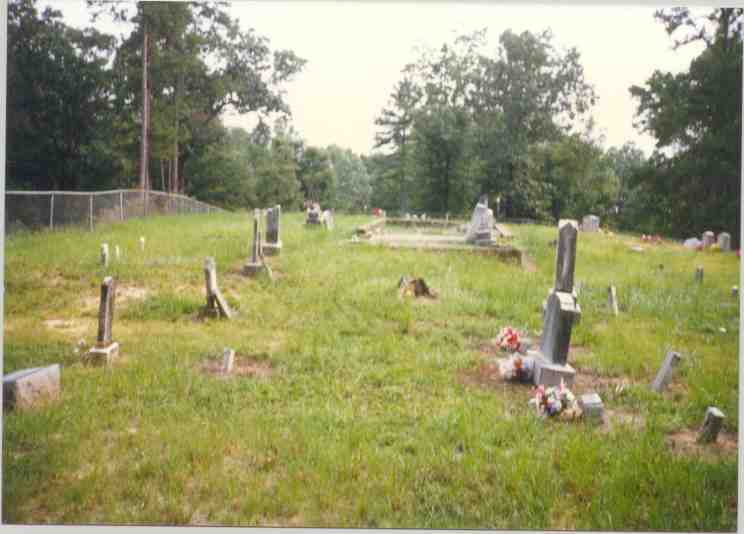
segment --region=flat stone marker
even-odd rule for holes
[[[96,345],[87,353],[86,358],[89,363],[102,363],[109,364],[119,356],[119,344],[112,339],[112,329],[115,303],[116,283],[112,277],[105,277],[101,286],[101,293],[98,318],[98,329]]]
[[[556,253],[556,273],[554,289],[561,292],[572,292],[573,290],[578,230],[578,225],[576,221],[572,220],[560,220],[558,225],[559,231]]]
[[[205,260],[204,270],[205,276],[207,298],[206,311],[209,314],[216,315],[223,318],[232,319],[233,313],[220,291],[217,283],[216,264],[214,258],[208,256]]]
[[[585,418],[591,420],[597,420],[601,421],[603,419],[604,409],[603,403],[600,397],[597,393],[592,392],[580,396],[579,403]]]
[[[143,235],[139,240],[139,246],[141,251],[144,251],[145,249],[145,238]]]
[[[723,232],[718,235],[717,241],[721,251],[731,251],[731,238],[730,234],[726,232]]]
[[[724,420],[725,416],[722,411],[715,407],[708,407],[706,411],[704,421],[698,437],[698,442],[703,443],[711,443],[716,441]]]
[[[251,248],[251,256],[243,267],[243,274],[251,277],[256,275],[263,269],[264,265],[262,258],[262,256],[260,222],[260,210],[254,210],[254,229],[253,240]]]
[[[61,372],[59,364],[54,364],[49,366],[18,370],[3,377],[3,405],[5,410],[30,408],[38,403],[56,399],[60,391],[60,376]]]
[[[664,390],[671,380],[673,368],[680,362],[682,357],[678,352],[670,351],[667,354],[651,386],[651,389],[656,392],[660,392]]]
[[[610,285],[608,289],[608,302],[611,312],[612,310],[613,315],[618,316],[619,312],[617,300],[616,289],[614,285]]]
[[[235,351],[229,348],[225,348],[223,352],[223,373],[228,374],[232,372],[234,364],[235,355]]]
[[[280,237],[280,221],[281,209],[280,204],[266,210],[266,229],[265,242],[262,247],[264,255],[269,256],[280,255],[282,244]]]
[[[103,243],[101,246],[101,251],[100,255],[101,261],[102,266],[107,267],[109,262],[109,248],[107,243]]]
[[[698,283],[703,283],[704,271],[703,267],[698,267],[696,270],[694,280]]]
[[[707,231],[702,234],[702,244],[703,248],[709,248],[715,241],[715,234],[711,231]]]

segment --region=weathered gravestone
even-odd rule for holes
[[[730,234],[726,232],[723,232],[718,235],[717,241],[721,251],[731,251],[731,238]]]
[[[268,256],[279,255],[281,251],[282,245],[280,237],[280,221],[281,209],[280,204],[266,210],[266,229],[265,242],[262,249],[264,254]]]
[[[670,351],[667,354],[651,386],[651,389],[656,392],[660,392],[664,390],[671,380],[673,368],[680,362],[682,357],[678,352]]]
[[[109,262],[109,251],[108,244],[104,242],[101,246],[101,250],[100,255],[101,263],[103,267],[107,267]]]
[[[592,420],[600,422],[603,418],[604,412],[604,408],[603,403],[600,397],[597,393],[592,392],[580,396],[579,401],[579,406],[581,407],[583,415],[585,419]]]
[[[260,210],[254,210],[254,231],[250,257],[243,268],[243,274],[247,276],[256,276],[263,268],[261,241],[260,220]]]
[[[527,351],[535,360],[534,384],[539,385],[554,386],[563,381],[569,388],[573,383],[575,371],[567,362],[572,328],[580,316],[581,312],[573,287],[578,225],[576,221],[563,220],[559,222],[559,234],[556,257],[556,275],[554,288],[549,294],[545,305],[543,331],[538,351]]]
[[[321,218],[322,222],[326,229],[332,230],[334,226],[333,214],[332,214],[331,210],[325,210],[322,214]]]
[[[608,289],[608,303],[611,311],[613,315],[618,316],[619,314],[617,299],[616,289],[614,285],[610,285]]]
[[[704,282],[703,281],[704,274],[704,270],[702,266],[701,266],[696,269],[696,270],[694,278],[695,282],[700,283]]]
[[[581,226],[581,230],[585,232],[598,232],[599,228],[600,220],[598,216],[594,215],[586,215],[582,220]]]
[[[306,215],[306,225],[320,225],[322,221],[321,220],[322,215],[320,207],[317,203],[313,203],[307,210]]]
[[[724,420],[725,416],[722,411],[715,407],[708,407],[706,411],[704,421],[698,437],[698,442],[703,443],[711,443],[716,441]]]
[[[708,248],[714,244],[715,240],[715,234],[711,231],[707,231],[702,234],[702,244],[703,248]]]
[[[98,319],[98,329],[96,345],[87,353],[86,358],[89,363],[104,363],[109,364],[119,355],[119,344],[112,339],[112,330],[115,302],[116,283],[112,277],[105,277],[102,283]]]
[[[139,246],[141,251],[144,251],[145,249],[145,238],[143,235],[139,240]]]
[[[488,245],[492,243],[492,234],[493,218],[492,213],[488,208],[488,204],[487,195],[482,195],[475,207],[472,215],[471,220],[466,232],[465,241],[469,243],[473,243],[477,245]]]
[[[60,390],[60,364],[55,364],[49,366],[18,370],[3,377],[3,404],[4,410],[29,408],[39,403],[52,400],[58,397]]]
[[[207,301],[205,311],[207,315],[221,317],[231,319],[233,314],[219,288],[217,283],[216,264],[214,258],[208,256],[205,260],[204,268],[206,289],[206,297]]]
[[[223,352],[223,370],[222,368],[224,374],[231,374],[234,364],[235,355],[235,351],[229,348],[225,348]]]

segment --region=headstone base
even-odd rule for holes
[[[38,402],[57,398],[60,390],[60,364],[55,364],[50,366],[19,370],[3,377],[3,405],[5,410],[16,408],[28,408]]]
[[[86,355],[86,362],[92,364],[104,364],[109,365],[119,356],[119,346],[118,342],[114,342],[106,347],[93,347]]]
[[[249,262],[244,265],[242,270],[242,274],[250,277],[254,277],[263,270],[264,266],[262,263],[255,263]]]
[[[565,387],[572,387],[576,372],[574,368],[567,364],[562,365],[552,363],[546,360],[540,352],[534,351],[528,351],[527,355],[533,357],[535,362],[534,381],[534,385],[543,385],[547,387],[554,386],[559,386],[562,379]]]
[[[575,304],[580,311],[580,307],[578,304],[578,295],[575,287],[571,293]],[[546,298],[542,303],[543,321],[545,320],[545,316],[547,309],[547,303],[548,299]],[[574,318],[574,325],[579,324],[581,320],[581,315],[577,314]],[[553,288],[549,288],[548,293],[548,297],[556,290]]]
[[[264,256],[276,256],[280,255],[282,247],[282,243],[280,242],[278,243],[264,243],[262,249]]]

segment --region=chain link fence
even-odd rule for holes
[[[74,225],[88,227],[91,231],[98,223],[108,223],[156,215],[208,213],[222,212],[222,209],[185,196],[154,191],[128,190],[115,190],[98,192],[42,191],[5,191],[5,228],[8,233],[24,229],[28,230],[51,229]]]

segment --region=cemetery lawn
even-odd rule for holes
[[[511,225],[515,244],[525,249],[534,268],[526,269],[472,254],[421,252],[347,243],[354,228],[370,217],[337,216],[334,231],[304,227],[302,213],[283,214],[281,256],[269,258],[277,280],[244,278],[239,272],[248,255],[252,224],[245,212],[135,220],[96,229],[7,236],[5,253],[4,372],[61,362],[63,388],[58,402],[3,415],[2,513],[4,522],[54,524],[210,524],[260,526],[734,531],[736,525],[739,301],[730,288],[739,284],[739,261],[734,253],[692,252],[670,241],[635,252],[638,236],[579,233],[576,270],[582,319],[574,329],[569,362],[578,369],[577,392],[597,391],[603,398],[608,421],[605,425],[539,419],[529,409],[530,386],[503,384],[495,375],[493,338],[508,324],[537,337],[542,325],[541,304],[553,282],[557,227]],[[82,366],[77,341],[95,342],[100,282],[108,272],[118,283],[113,337],[121,346],[121,358],[111,369]],[[219,287],[239,315],[233,320],[196,320],[205,299],[203,265],[206,255],[216,258]],[[717,444],[698,448],[693,441],[708,406],[717,406],[727,415]],[[439,295],[438,300],[400,300],[396,285],[403,274],[423,278]],[[668,349],[684,355],[669,389],[658,395],[648,388]],[[224,346],[236,349],[239,375],[226,378],[206,371],[219,366]],[[612,317],[607,304],[607,286],[616,285],[621,315]],[[107,241],[113,258],[107,271],[99,263],[99,246]],[[693,281],[696,266],[705,267],[702,286]],[[122,261],[113,260],[115,244],[122,249]],[[146,236],[146,251],[138,251],[139,236]]]

